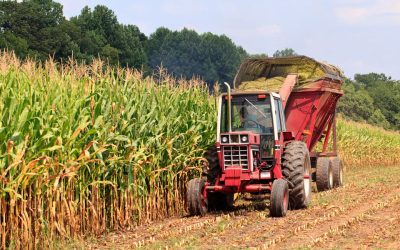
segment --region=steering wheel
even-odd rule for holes
[[[253,120],[249,119],[245,119],[244,121],[243,119],[243,126],[245,127],[249,127],[251,128],[255,126],[246,126],[245,124],[248,123],[250,125],[250,123],[252,123],[256,125],[255,127],[259,128],[260,129],[261,129],[261,125],[257,122]]]

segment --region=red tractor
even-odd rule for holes
[[[241,65],[235,78],[233,91],[227,84],[227,93],[222,94],[219,99],[218,112],[217,138],[215,146],[207,151],[205,157],[209,161],[202,177],[190,180],[187,187],[187,207],[190,215],[203,215],[212,209],[226,209],[233,206],[233,194],[238,193],[270,194],[270,214],[274,217],[284,217],[288,210],[306,208],[311,200],[311,182],[316,181],[318,192],[343,185],[343,167],[336,151],[336,135],[335,108],[338,100],[343,94],[340,88],[343,82],[341,71],[335,67],[304,56],[296,57],[248,59]],[[315,149],[318,141],[322,142],[319,153]]]

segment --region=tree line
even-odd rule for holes
[[[173,31],[163,27],[159,28],[148,37],[135,25],[120,24],[114,12],[105,6],[99,5],[93,8],[84,7],[80,14],[67,20],[64,16],[62,4],[50,0],[26,0],[22,1],[0,1],[0,49],[13,50],[19,58],[31,57],[42,62],[51,56],[58,61],[68,60],[72,55],[80,63],[89,63],[94,59],[99,57],[110,64],[141,69],[149,74],[161,66],[165,68],[176,77],[190,78],[194,76],[198,76],[205,80],[211,89],[215,82],[231,82],[241,61],[250,56],[267,56],[266,54],[250,55],[241,47],[236,45],[228,36],[209,33],[200,34],[193,30],[185,29],[178,31]],[[395,81],[383,74],[372,73],[363,75],[355,75],[354,80],[346,79],[344,86],[345,95],[339,103],[338,112],[351,119],[358,121],[363,121],[386,128],[395,129],[400,129],[400,92],[399,81]],[[295,51],[290,48],[275,51],[274,57],[296,55]]]
[[[224,35],[217,35],[210,33],[199,34],[193,30],[185,29],[178,31],[174,31],[161,27],[148,37],[135,25],[127,25],[119,23],[114,12],[105,6],[99,5],[94,8],[84,7],[79,15],[68,20],[64,17],[62,4],[50,0],[27,0],[22,2],[12,1],[0,1],[0,47],[15,51],[16,55],[22,58],[30,57],[42,61],[48,59],[49,55],[59,61],[68,59],[71,55],[80,62],[89,63],[95,58],[99,57],[111,64],[126,67],[140,68],[146,71],[154,70],[161,65],[167,69],[176,76],[190,78],[195,75],[200,76],[207,82],[211,84],[217,81],[231,81],[239,64],[247,55],[246,51]]]
[[[384,74],[370,73],[368,74],[357,74],[354,76],[354,80],[346,79],[343,88],[345,95],[340,100],[338,104],[337,111],[340,113],[346,118],[357,121],[362,121],[388,129],[400,130],[400,81],[392,79]]]

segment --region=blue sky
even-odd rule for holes
[[[293,48],[297,53],[302,54],[337,65],[341,68],[347,76],[353,78],[355,73],[367,73],[371,72],[384,73],[400,80],[400,0],[333,0],[329,1],[319,0],[286,0],[282,1],[262,0],[241,1],[237,0],[203,0],[199,1],[177,0],[145,0],[141,1],[116,0],[112,1],[100,0],[59,0],[64,6],[64,14],[68,18],[79,14],[81,9],[85,6],[93,7],[99,4],[104,5],[113,10],[121,23],[137,25],[147,36],[161,26],[175,30],[179,30],[185,27],[193,29],[199,32],[209,32],[228,35],[236,44],[241,46],[250,53],[265,53],[272,55],[274,51],[288,47]]]

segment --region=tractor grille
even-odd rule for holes
[[[223,149],[224,164],[225,168],[233,166],[241,166],[243,170],[244,169],[248,169],[248,155],[247,146],[224,146]]]

